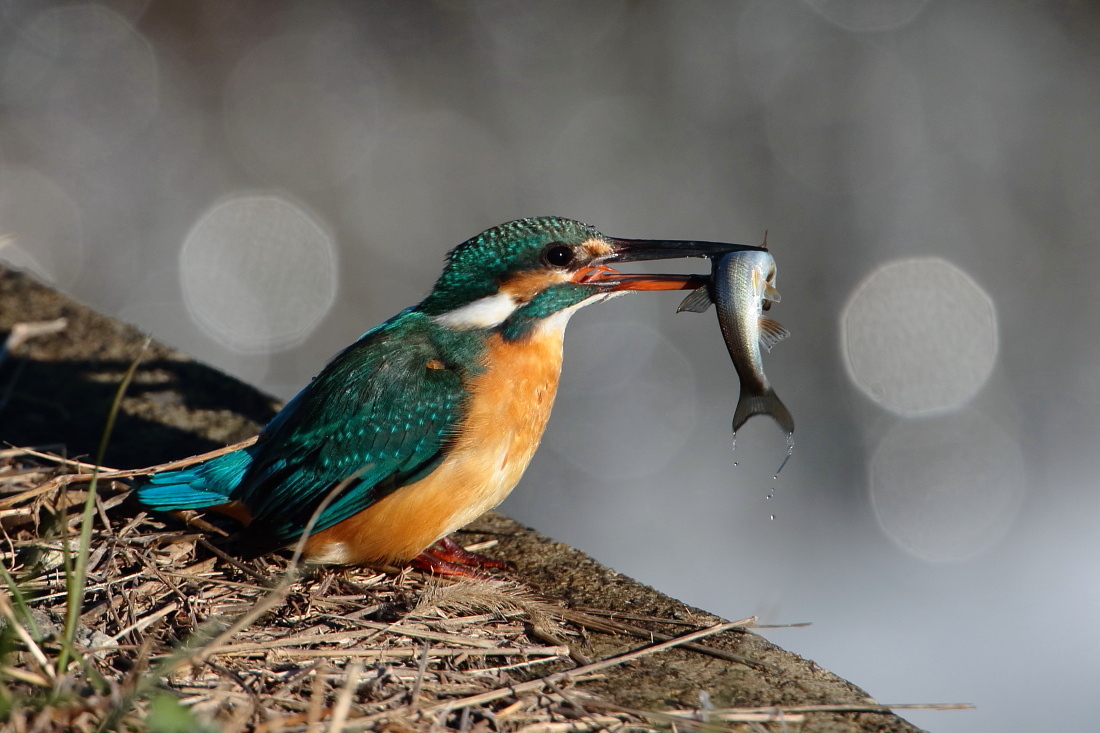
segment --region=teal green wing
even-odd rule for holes
[[[369,333],[334,359],[261,433],[250,468],[231,497],[245,503],[252,515],[251,534],[265,543],[284,544],[298,538],[323,500],[341,484],[345,484],[318,515],[312,531],[323,530],[370,506],[390,493],[427,475],[442,461],[464,410],[465,392],[459,371],[444,366],[435,344],[425,334],[414,329],[382,328]]]

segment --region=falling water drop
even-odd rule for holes
[[[787,452],[781,463],[773,476],[773,479],[777,479],[779,474],[782,470],[789,460],[793,452],[794,441],[793,440],[793,432],[788,434],[787,439]]]
[[[731,451],[736,451],[736,431],[732,432],[731,445]],[[738,466],[738,461],[735,460],[733,464],[734,466]]]

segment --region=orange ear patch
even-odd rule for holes
[[[568,274],[559,271],[539,269],[516,273],[501,283],[500,290],[510,295],[514,301],[521,304],[529,301],[539,293],[552,285],[568,281]]]
[[[585,241],[581,246],[594,258],[598,258],[607,256],[613,253],[613,248],[609,243],[601,239],[594,238]]]

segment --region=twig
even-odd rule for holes
[[[36,322],[24,322],[13,325],[6,340],[0,347],[0,364],[4,361],[10,352],[29,339],[59,332],[67,327],[67,320],[63,318],[58,318],[52,321]]]
[[[429,658],[430,642],[425,641],[418,664],[417,675],[412,689],[410,692],[410,705],[415,709],[419,707],[419,699],[420,693],[427,670],[428,662]]]
[[[325,613],[325,617],[353,623],[360,626],[378,631],[387,631],[402,635],[425,640],[445,642],[455,644],[465,644],[475,647],[489,648],[496,646],[493,642],[477,639],[472,637],[425,630],[414,629],[396,624],[387,624],[359,619],[348,619]]]
[[[262,651],[291,646],[310,646],[318,644],[354,641],[377,634],[375,630],[366,630],[327,634],[304,634],[286,637],[263,642],[230,644],[222,646],[218,653],[224,654],[232,653]]]
[[[343,729],[350,708],[352,697],[356,689],[363,670],[363,664],[361,660],[356,660],[350,664],[346,672],[347,676],[345,684],[342,688],[334,706],[329,728],[330,733],[340,733]]]
[[[63,465],[90,471],[98,471],[101,476],[112,479],[137,477],[184,467],[198,463],[247,447],[255,442],[258,436],[253,436],[247,440],[206,453],[187,458],[138,469],[124,470],[113,469],[95,464],[71,460],[27,448],[22,449],[26,455],[37,457]],[[36,488],[15,496],[0,500],[1,509],[75,482],[92,480],[92,474],[63,474]]]
[[[806,714],[813,713],[891,712],[897,709],[923,709],[950,710],[973,709],[974,705],[963,703],[929,704],[903,704],[891,705],[871,703],[856,703],[778,706],[741,707],[707,710],[705,720],[698,719],[699,710],[687,710],[646,711],[595,698],[586,696],[583,701],[587,706],[605,710],[618,711],[672,725],[706,727],[716,721],[740,723],[773,722],[802,723]]]
[[[284,600],[291,584],[290,582],[284,582],[258,601],[252,609],[240,616],[231,624],[203,646],[195,651],[189,658],[185,656],[178,659],[174,665],[161,673],[166,675],[177,665],[185,661],[189,661],[194,664],[204,661],[212,655],[218,652],[218,648],[224,645],[228,639],[254,622]]]
[[[422,648],[383,648],[297,649],[280,648],[278,652],[281,656],[304,659],[317,658],[330,659],[334,658],[373,657],[380,659],[407,659],[416,657],[422,653]],[[537,647],[452,648],[432,647],[429,655],[437,657],[484,656],[528,656],[568,656],[568,647],[541,646]],[[246,649],[223,647],[210,652],[206,656],[216,655],[247,656],[274,649],[262,648]],[[585,668],[577,667],[574,672]]]
[[[435,706],[428,710],[454,709],[464,706],[481,704],[519,693],[536,690],[546,685],[546,680],[557,682],[579,675],[587,674],[631,661],[641,657],[691,642],[695,640],[736,628],[744,628],[752,625],[757,617],[749,617],[739,621],[722,623],[682,635],[669,640],[646,646],[636,650],[618,655],[567,671],[558,673],[510,687],[485,693]]]
[[[51,453],[27,447],[20,448],[13,448],[9,450],[15,455],[34,457],[60,465],[88,471],[86,478],[90,478],[91,471],[98,468],[101,475],[117,474],[118,470],[100,466],[93,463],[89,463],[67,458]]]
[[[4,676],[41,687],[48,688],[52,686],[52,683],[44,677],[21,669],[10,667],[0,667],[0,676]]]
[[[881,704],[876,703],[842,703],[834,704],[725,708],[708,711],[708,715],[725,720],[732,720],[734,716],[752,713],[767,713],[772,710],[774,714],[833,712],[839,713],[852,712],[889,712],[900,709],[957,710],[975,709],[975,705],[968,703]],[[677,716],[690,715],[692,711],[666,711],[671,715]]]
[[[179,603],[174,600],[160,609],[141,618],[113,636],[112,639],[117,642],[123,638],[129,633],[142,630],[161,618],[179,609]]]
[[[248,576],[268,586],[271,579],[257,572],[215,546],[204,537],[199,537],[196,542],[223,561],[239,570]]]
[[[716,718],[711,710],[705,711],[705,716],[700,716],[700,710],[648,711],[585,695],[584,700],[589,707],[610,711],[620,712],[642,718],[647,718],[670,726],[675,730],[681,726],[709,730],[713,728]],[[776,708],[745,708],[745,712],[720,719],[726,722],[751,723],[781,722],[786,723],[804,723],[804,716],[800,714],[788,714]]]
[[[596,616],[607,617],[613,620],[619,620],[623,619],[628,620],[664,624],[686,626],[696,626],[697,623],[689,620],[679,619],[671,619],[648,615],[631,614],[622,612],[588,607],[575,606],[570,609],[576,612]]]
[[[46,676],[52,680],[56,679],[54,671],[42,650],[19,621],[9,601],[5,590],[0,589],[0,612],[6,618],[9,625],[13,628],[20,639],[27,647]]]
[[[566,693],[557,683],[550,679],[547,679],[546,684],[552,690],[567,703],[579,712],[582,716],[591,716],[591,713],[571,695]]]
[[[310,733],[319,730],[319,724],[324,712],[323,705],[325,696],[324,683],[324,677],[322,674],[322,667],[319,666],[316,671],[312,683],[307,718],[307,729]]]
[[[639,638],[666,641],[675,637],[670,635],[637,627],[608,618],[604,619],[597,619],[582,613],[566,609],[557,609],[553,612],[565,619],[586,627],[607,633],[621,633],[631,635]],[[682,648],[692,651],[728,661],[771,671],[776,671],[775,666],[765,662],[748,658],[731,652],[700,644],[684,644]]]
[[[554,634],[539,624],[532,622],[525,624],[528,635],[543,643],[565,646],[565,642]],[[589,664],[593,661],[578,650],[570,647],[570,656],[577,665],[585,665]]]

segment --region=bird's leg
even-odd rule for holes
[[[478,579],[484,579],[488,576],[471,568],[441,559],[426,550],[409,562],[409,566],[419,571],[445,577],[460,577]]]
[[[508,569],[513,567],[513,563],[492,559],[480,554],[469,551],[462,546],[449,536],[445,536],[427,551],[447,561],[470,567],[500,569]]]
[[[481,578],[487,577],[475,569],[508,569],[512,567],[512,563],[496,560],[468,551],[448,536],[443,538],[412,560],[410,564],[416,569],[441,575]]]

